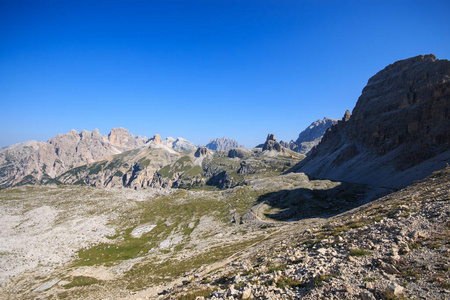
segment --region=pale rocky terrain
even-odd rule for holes
[[[24,186],[0,190],[1,207],[0,222],[1,284],[1,296],[13,299],[57,298],[86,299],[132,297],[140,292],[151,298],[169,287],[174,286],[195,269],[218,268],[238,252],[258,244],[297,217],[311,217],[330,213],[323,209],[333,203],[340,206],[338,212],[367,202],[386,190],[374,191],[362,186],[351,186],[337,182],[311,180],[303,174],[278,175],[287,167],[286,163],[295,164],[295,159],[281,151],[269,150],[255,154],[242,148],[246,156],[242,176],[243,184],[223,189],[219,187],[205,185],[192,190],[165,188],[150,188],[141,190],[60,185]],[[206,168],[212,172],[221,167],[226,174],[235,168],[242,168],[241,160],[199,149],[196,159],[207,160]],[[304,208],[308,207],[309,213],[300,213],[294,199],[303,196]],[[281,191],[284,195],[285,204],[280,208],[276,195]],[[320,197],[322,201],[315,201],[314,196]]]
[[[193,272],[189,283],[168,291],[170,295],[161,298],[175,298],[181,294],[202,295],[209,299],[417,299],[450,299],[450,168],[446,168],[409,187],[337,216],[310,221],[306,220],[282,228],[268,240],[240,253],[230,262],[220,269],[201,277]]]
[[[0,191],[2,202],[1,217],[1,282],[0,297],[8,299],[42,299],[46,298],[95,299],[183,299],[200,296],[213,299],[236,299],[253,297],[261,299],[450,299],[449,269],[450,265],[450,167],[416,184],[368,203],[374,196],[388,192],[357,186],[343,186],[344,194],[335,189],[343,183],[327,181],[312,181],[304,174],[294,173],[273,177],[251,179],[248,185],[222,191],[182,191],[174,189],[151,189],[135,191],[130,189],[102,189],[79,186],[36,186],[16,187]],[[344,199],[357,199],[353,206],[342,206],[342,211],[312,210],[309,215],[298,215],[298,219],[283,215],[284,208],[271,201],[274,194],[281,190],[288,191],[309,190],[317,196],[324,193],[334,208],[342,204]],[[315,200],[305,196],[306,207],[321,207]]]

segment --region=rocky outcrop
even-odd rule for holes
[[[244,148],[243,146],[239,144],[236,140],[224,137],[222,138],[217,138],[210,141],[205,147],[212,150],[221,151],[228,150],[234,148]]]
[[[393,63],[372,77],[363,91],[351,115],[347,111],[342,121],[326,132],[321,142],[306,159],[299,163],[293,170],[318,177],[368,184],[374,186],[381,186],[399,188],[425,177],[434,171],[443,168],[450,159],[450,62],[446,60],[437,60],[434,55],[422,55]]]
[[[207,185],[219,187],[217,188],[221,189],[225,189],[233,187],[236,183],[234,179],[230,176],[228,172],[224,171],[221,172],[211,177],[206,183]]]
[[[159,134],[155,134],[151,140],[152,141],[156,143],[157,144],[161,144],[162,142],[161,136]]]
[[[172,149],[163,145],[151,141],[148,146],[123,152],[119,154],[107,157],[103,160],[73,168],[65,172],[56,178],[60,182],[66,184],[72,184],[89,185],[99,187],[126,187],[134,189],[139,189],[153,186],[153,179],[157,171],[167,165],[173,164],[179,159],[181,155]]]
[[[280,152],[284,150],[284,149],[277,141],[274,135],[275,134],[268,134],[266,141],[262,147],[263,151],[267,151],[274,150],[278,152]]]
[[[313,148],[319,144],[321,140],[327,129],[333,125],[337,124],[338,120],[325,117],[323,120],[318,120],[310,124],[310,126],[300,133],[299,136],[295,142],[291,140],[289,144],[285,142],[281,141],[280,144],[284,147],[293,151],[306,155],[308,155],[312,148]]]
[[[109,134],[108,137],[108,141],[114,146],[121,148],[129,149],[133,149],[143,145],[145,143],[144,139],[135,138],[127,129],[123,128],[113,128]],[[98,129],[97,129],[91,134],[94,135],[100,135],[98,131]],[[81,135],[85,132],[88,133],[87,131],[83,131],[82,130]]]
[[[228,155],[226,155],[230,158],[240,158],[240,159],[244,158],[249,155],[249,151],[245,150],[246,149],[233,148],[228,151]]]
[[[199,147],[196,151],[194,155],[194,156],[198,158],[199,157],[206,156],[208,152],[208,148],[204,147]]]
[[[289,149],[293,151],[298,152],[299,147],[298,146],[292,139],[289,143],[288,143],[284,141],[280,141],[280,144],[285,148]]]

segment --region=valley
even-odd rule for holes
[[[0,148],[0,299],[365,299],[450,299],[450,155],[450,62],[431,55],[421,55],[393,63],[370,78],[352,113],[347,110],[341,120],[328,119],[318,120],[300,134],[296,142],[278,142],[274,134],[268,134],[265,142],[252,149],[244,149],[235,140],[224,138],[211,140],[206,146],[197,146],[182,138],[136,137],[123,128],[113,128],[108,135],[101,135],[98,130],[60,134],[45,142],[31,141]]]
[[[125,297],[130,293],[153,286],[152,290],[200,268],[206,268],[263,241],[273,235],[292,227],[291,223],[302,223],[304,218],[328,216],[374,199],[374,192],[363,186],[343,184],[324,180],[309,180],[306,175],[293,173],[284,175],[274,171],[244,176],[246,184],[223,190],[206,186],[191,190],[167,188],[138,190],[118,188],[103,189],[81,186],[54,185],[16,187],[0,191],[2,202],[1,229],[2,247],[2,286],[7,295],[15,295],[19,298],[33,298],[39,296],[94,298],[108,296],[110,292]],[[276,200],[281,190],[284,200],[282,207]],[[298,201],[299,195],[304,198],[300,207]],[[315,201],[320,196],[324,202]],[[12,266],[8,261],[15,261]],[[387,191],[379,190],[379,194]]]

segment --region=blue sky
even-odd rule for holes
[[[264,141],[268,133],[274,133],[278,140],[295,140],[300,132],[312,122],[323,117],[341,118],[346,109],[352,109],[369,78],[389,64],[398,60],[422,54],[434,53],[440,59],[450,59],[450,1],[317,0],[303,1],[256,0],[152,1],[87,1],[38,1],[0,0],[0,146],[31,140],[46,140],[59,133],[85,129],[91,131],[97,128],[105,135],[114,127],[125,127],[135,135],[183,137],[196,144],[203,145],[213,138],[227,136],[249,148]]]

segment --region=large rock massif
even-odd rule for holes
[[[188,141],[182,138],[175,139],[170,137],[163,141],[158,133],[151,140],[146,137],[135,136],[123,128],[113,128],[109,134],[102,136],[97,128],[93,132],[82,130],[79,134],[75,129],[65,134],[59,134],[46,142],[31,141],[0,148],[0,187],[4,187],[28,184],[66,183],[73,184],[87,184],[97,186],[146,186],[151,183],[154,172],[167,164],[172,163],[180,157],[182,153],[194,151],[197,147]]]
[[[218,138],[211,140],[207,145],[206,143],[205,147],[212,150],[216,150],[221,151],[228,150],[234,148],[243,148],[245,147],[241,145],[235,140],[224,137],[222,138]]]
[[[5,147],[0,150],[0,187],[5,187],[19,184],[38,183],[45,183],[50,182],[57,176],[72,168],[97,161],[107,156],[122,153],[122,152],[142,146],[147,142],[147,138],[135,137],[123,128],[113,128],[108,136],[102,136],[96,128],[93,132],[83,130],[79,134],[75,129],[65,134],[59,134],[46,142],[42,142],[30,141]]]
[[[291,171],[304,172],[313,176],[372,185],[397,188],[406,186],[414,181],[425,177],[435,171],[443,168],[450,159],[450,62],[446,60],[439,60],[433,55],[422,55],[391,64],[371,78],[362,93],[351,115],[347,112],[342,121],[328,130],[320,143],[307,158],[294,167]]]
[[[135,137],[123,128],[114,128],[108,136],[102,136],[96,129],[92,132],[86,131],[79,133],[74,130],[64,135],[60,134],[46,143],[32,141],[3,148],[0,152],[0,187],[6,187],[29,184],[55,184],[86,185],[98,187],[126,187],[134,189],[150,188],[189,188],[207,185],[222,189],[244,184],[246,176],[257,173],[264,173],[270,171],[284,171],[302,159],[303,155],[296,155],[257,150],[253,151],[239,148],[222,151],[212,151],[204,146],[199,148],[183,138],[174,139],[170,137],[163,141],[158,133],[151,139]],[[273,135],[269,135],[274,139],[269,141],[280,151],[282,147],[276,141]],[[263,150],[275,150],[270,147]]]

